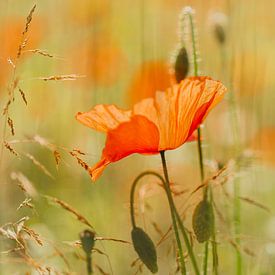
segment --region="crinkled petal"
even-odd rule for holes
[[[76,116],[77,120],[85,125],[98,131],[106,132],[115,128],[122,123],[130,120],[131,112],[132,111],[125,111],[118,108],[114,105],[105,105],[99,104],[101,105],[96,105],[93,109],[87,112],[78,112]]]
[[[226,90],[226,88],[219,81],[215,81],[208,77],[190,77],[183,80],[180,84],[176,85],[164,92],[156,92],[155,99],[151,98],[145,99],[135,105],[133,109],[133,113],[143,115],[145,116],[156,125],[160,133],[160,138],[159,151],[164,150],[173,149],[178,147],[187,141],[192,141],[196,139],[194,132],[202,122],[210,111],[222,98]]]
[[[90,111],[85,113],[78,113],[76,117],[81,122],[87,126],[107,133],[107,138],[100,162],[93,167],[88,169],[94,181],[99,177],[107,165],[134,153],[147,154],[153,154],[163,150],[167,150],[174,149],[186,142],[196,139],[195,131],[215,105],[222,99],[226,89],[221,82],[215,81],[208,77],[191,77],[185,79],[179,84],[175,85],[165,92],[157,92],[154,99],[152,98],[145,99],[135,105],[132,111],[124,111],[119,109],[113,105],[98,105]]]
[[[164,150],[173,149],[178,147],[188,140],[193,133],[202,122],[211,109],[222,99],[226,89],[219,81],[215,81],[207,77],[193,77],[183,80],[179,85],[175,85],[165,93],[158,92],[156,95],[155,103],[159,120],[160,140],[159,150]]]

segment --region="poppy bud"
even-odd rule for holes
[[[94,241],[95,235],[95,233],[89,230],[84,230],[84,231],[80,233],[80,238],[83,250],[84,250],[87,255],[90,255],[95,244],[95,239]]]
[[[133,242],[134,248],[138,255],[140,259],[152,273],[156,273],[158,271],[156,250],[154,244],[150,238],[142,229],[138,227],[134,227],[131,233]]]
[[[216,24],[214,27],[214,33],[217,40],[220,44],[224,44],[225,40],[225,31],[223,27],[223,26]]]
[[[193,229],[199,243],[200,242],[201,243],[207,241],[210,237],[213,231],[214,224],[214,215],[212,206],[208,201],[204,200],[202,200],[196,207],[194,212],[193,215]]]
[[[185,47],[182,47],[179,51],[176,57],[174,68],[176,81],[179,83],[186,77],[188,73],[189,67],[188,55]]]
[[[210,17],[210,22],[212,26],[214,35],[218,43],[222,45],[224,44],[226,40],[226,36],[227,20],[228,20],[226,15],[220,12],[214,12],[216,13],[212,13]]]

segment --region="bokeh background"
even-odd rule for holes
[[[20,88],[25,94],[27,106],[22,99],[19,90],[15,88],[15,100],[10,106],[9,115],[13,120],[15,135],[11,136],[9,127],[5,127],[5,116],[1,118],[1,143],[5,141],[17,152],[17,157],[3,145],[1,152],[1,199],[0,224],[14,223],[24,217],[29,217],[25,224],[39,234],[43,245],[38,244],[30,238],[26,240],[29,250],[29,257],[44,268],[50,267],[52,274],[85,274],[86,270],[83,251],[71,243],[79,239],[79,233],[88,227],[75,219],[71,213],[49,203],[42,195],[48,195],[66,202],[89,220],[100,237],[130,240],[129,194],[131,183],[140,172],[151,168],[161,172],[160,156],[148,156],[134,155],[111,165],[94,185],[88,174],[68,152],[78,148],[86,155],[77,155],[91,166],[98,161],[104,144],[104,136],[78,123],[73,116],[79,111],[87,111],[99,103],[112,103],[127,109],[141,98],[148,96],[147,91],[163,90],[171,84],[171,58],[179,40],[178,33],[179,12],[186,6],[192,6],[195,11],[197,39],[200,56],[199,73],[223,81],[233,95],[234,111],[237,115],[240,152],[246,161],[239,171],[230,173],[224,187],[217,186],[214,191],[217,208],[225,220],[217,218],[220,267],[220,274],[234,274],[235,257],[232,242],[232,183],[235,177],[240,182],[242,213],[242,253],[245,260],[244,274],[275,274],[275,239],[274,192],[275,139],[274,88],[275,54],[274,50],[275,4],[270,0],[228,0],[210,1],[152,0],[148,1],[110,0],[66,0],[30,1],[2,0],[0,4],[0,95],[1,109],[5,107],[8,97],[8,88],[13,81],[12,66],[8,60],[15,60],[27,17],[33,5],[37,5],[27,34],[28,40],[16,69]],[[205,166],[210,176],[220,164],[230,164],[236,157],[236,144],[232,128],[232,111],[229,104],[232,97],[228,96],[211,114],[203,127]],[[176,196],[178,206],[185,210],[186,227],[191,229],[190,222],[194,206],[201,196],[199,191],[188,200],[190,193],[200,184],[196,143],[189,143],[174,151],[167,152],[168,164],[172,180],[180,195]],[[144,228],[156,243],[171,224],[167,201],[162,191],[150,177],[139,189],[136,208],[138,224]],[[138,274],[138,264],[130,266],[137,257],[131,245],[113,241],[97,241],[95,246],[107,255],[94,252],[95,274]],[[44,274],[31,260],[27,260],[17,251],[8,252],[16,246],[16,241],[7,239],[3,234],[1,238],[1,251],[0,274]],[[160,274],[176,274],[176,266],[173,237],[171,236],[158,247]],[[225,34],[225,40],[222,44],[217,38],[216,25],[221,25]],[[47,77],[73,75],[74,80],[42,80]],[[21,180],[33,188],[24,193],[18,185]],[[27,196],[33,208],[23,206],[17,209]],[[55,149],[60,155],[60,162],[57,166],[54,154]],[[197,245],[198,258],[202,258],[202,246]],[[150,274],[144,267],[141,274]]]

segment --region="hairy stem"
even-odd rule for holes
[[[169,180],[168,171],[166,163],[165,155],[165,151],[161,151],[160,153],[162,162],[163,170],[165,178],[164,184],[168,198],[170,206],[174,212],[179,226],[185,242],[194,270],[195,274],[200,274],[198,266],[196,260],[193,250],[193,249],[190,243],[185,229],[182,222],[179,214],[178,213],[174,203],[170,187]]]
[[[193,51],[194,72],[194,76],[198,76],[198,66],[197,53],[195,37],[195,29],[192,14],[188,12],[191,28],[191,32]],[[201,181],[203,185],[204,179],[204,174],[203,157],[201,139],[201,131],[200,126],[197,131],[198,135],[198,150],[200,169],[200,170]],[[213,265],[214,273],[217,274],[217,248],[215,238],[216,240],[215,231],[215,225],[213,225],[212,241],[213,261]],[[209,246],[207,241],[205,245],[204,251],[203,274],[207,275],[208,257],[208,250]],[[208,190],[208,186],[206,185],[204,189],[203,199],[207,201]],[[211,195],[210,203],[212,204],[213,202],[213,198]]]

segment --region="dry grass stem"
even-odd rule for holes
[[[240,197],[238,198],[246,202],[259,208],[264,210],[269,213],[271,213],[271,211],[268,207],[263,204],[256,201],[250,198],[246,197]]]
[[[10,176],[12,180],[17,181],[17,183],[21,190],[25,192],[28,195],[33,198],[35,198],[38,196],[38,192],[36,190],[34,186],[31,182],[25,175],[20,172],[12,172]]]
[[[15,133],[15,132],[13,120],[9,117],[8,117],[7,121],[9,128],[10,126],[11,133],[14,137]]]
[[[31,49],[33,50],[28,50],[21,52],[24,53],[29,53],[27,52],[38,54],[46,57],[53,58],[54,58],[54,56],[46,51],[45,50],[35,49]]]
[[[78,79],[81,78],[86,77],[83,75],[69,74],[71,75],[60,75],[45,77],[40,77],[36,79],[38,79],[46,81],[73,81]]]
[[[22,98],[25,104],[26,106],[27,104],[27,102],[26,97],[24,91],[20,88],[18,88]]]
[[[31,160],[33,164],[39,168],[43,173],[53,179],[54,179],[53,175],[48,171],[46,167],[42,164],[32,155],[28,153],[23,154],[29,159]]]
[[[19,153],[14,150],[8,142],[4,141],[4,144],[5,148],[9,150],[13,155],[18,156],[19,156]]]
[[[82,223],[88,226],[94,230],[93,226],[90,223],[86,218],[73,208],[65,202],[56,198],[44,195],[44,196],[48,201],[60,206],[67,211],[73,214],[77,219],[78,220]]]

